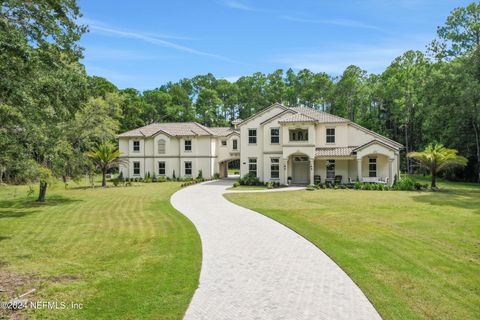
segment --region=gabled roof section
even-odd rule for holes
[[[315,123],[320,122],[316,119],[301,113],[295,113],[285,118],[280,120],[279,123],[304,123],[306,122],[311,123]]]
[[[288,113],[294,114],[295,112],[289,108],[287,108],[287,109],[267,119],[260,124],[263,125],[267,123],[272,121],[277,118]]]
[[[238,130],[235,130],[230,127],[213,127],[208,129],[213,133],[214,136],[222,137],[226,137],[231,135],[232,134],[239,134]]]
[[[296,112],[312,118],[317,120],[320,123],[346,123],[350,122],[348,119],[342,118],[338,116],[333,115],[329,113],[306,107],[292,107],[290,109]]]
[[[372,140],[358,147],[354,148],[353,152],[356,152],[365,148],[373,144],[379,144],[389,149],[397,151],[400,148],[396,147],[395,147],[380,140],[376,139],[374,140]]]
[[[285,110],[289,109],[285,106],[279,103],[275,103],[270,106],[266,108],[265,108],[259,112],[256,113],[247,118],[240,123],[239,122],[238,126],[242,126],[243,125],[249,121],[261,115],[274,108],[280,108],[284,110]]]
[[[202,125],[195,122],[187,122],[185,123],[153,123],[146,126],[142,127],[122,133],[117,136],[118,138],[131,137],[150,137],[160,133],[164,133],[171,136],[212,136],[213,134],[210,129]]]
[[[397,150],[402,149],[405,147],[401,144],[384,136],[377,133],[352,122],[349,122],[351,126],[360,130],[375,137],[377,139],[370,142],[377,141],[378,141],[382,142],[387,145],[392,147]]]

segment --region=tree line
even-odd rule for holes
[[[475,3],[453,10],[443,26],[437,28],[437,39],[433,40],[425,51],[408,51],[398,57],[380,74],[371,74],[357,66],[350,65],[338,76],[307,70],[279,70],[266,74],[258,72],[231,82],[208,74],[166,83],[154,89],[141,92],[132,88],[120,90],[105,78],[87,75],[80,61],[82,50],[78,46],[78,41],[87,28],[75,23],[81,14],[74,0],[62,0],[29,2],[9,0],[0,5],[0,89],[0,179],[7,182],[23,182],[39,178],[39,168],[48,168],[53,175],[62,177],[66,180],[94,170],[93,164],[83,154],[99,143],[114,140],[117,133],[154,122],[197,121],[208,126],[228,126],[232,120],[247,117],[278,101],[288,106],[305,106],[329,112],[346,118],[404,144],[406,153],[422,149],[433,141],[458,150],[469,161],[465,169],[447,172],[453,178],[474,181],[480,181],[480,84],[480,25],[480,5]],[[420,168],[407,157],[403,157],[402,169],[411,173]]]

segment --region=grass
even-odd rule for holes
[[[230,169],[229,167],[228,171],[228,175],[232,175],[239,174],[240,170],[239,168],[234,169]]]
[[[64,189],[63,185],[48,189],[46,204],[36,204],[33,197],[27,198],[27,186],[0,187],[0,286],[22,293],[32,288],[38,289],[30,298],[36,301],[57,301],[82,303],[83,308],[79,310],[27,310],[29,318],[73,319],[181,319],[198,284],[201,261],[201,242],[193,224],[170,205],[169,197],[179,188],[180,183],[148,183],[130,187],[85,189],[79,188]]]
[[[478,184],[440,182],[439,187],[446,189],[441,192],[372,191],[340,190],[297,191],[276,193],[227,194],[226,198],[233,202],[261,213],[293,229],[319,247],[347,272],[372,302],[384,319],[478,319],[480,313],[480,188]]]

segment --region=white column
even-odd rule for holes
[[[357,158],[357,176],[359,181],[361,182],[362,180],[362,158]]]
[[[310,184],[313,185],[314,183],[314,158],[310,158],[309,161],[310,159]]]
[[[287,185],[288,171],[288,158],[284,158],[283,161],[284,174],[283,179],[283,184],[286,185]]]
[[[394,159],[393,158],[389,158],[388,170],[389,172],[389,185],[392,185],[393,183],[393,171],[392,173],[393,167],[393,163]]]

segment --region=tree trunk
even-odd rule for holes
[[[102,169],[102,187],[106,187],[106,169]]]
[[[474,130],[476,142],[476,147],[477,165],[477,182],[480,183],[480,145],[479,136],[478,127],[474,120],[472,118],[472,125]]]
[[[46,192],[48,184],[47,182],[43,181],[40,182],[39,195],[37,201],[38,202],[45,202]]]
[[[431,176],[432,174],[431,187],[432,189],[436,188],[436,166],[437,165],[433,164],[431,166]]]

